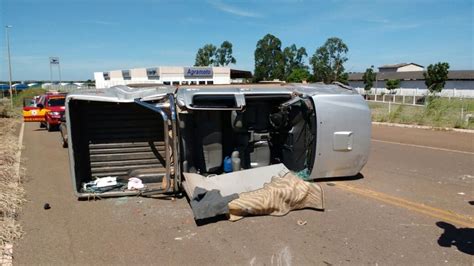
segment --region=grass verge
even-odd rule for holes
[[[423,125],[437,127],[474,129],[474,117],[470,119],[466,119],[466,115],[470,114],[474,116],[474,99],[461,99],[435,98],[430,100],[423,106],[404,105],[396,104],[391,104],[390,113],[388,103],[376,102],[369,102],[372,114],[372,121],[379,122],[385,122],[407,124]]]

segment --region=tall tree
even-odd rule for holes
[[[436,64],[435,65],[431,64],[428,66],[427,70],[428,71],[423,73],[425,80],[425,84],[430,92],[430,93],[435,94],[433,93],[441,92],[445,85],[445,83],[448,77],[449,69],[450,65],[446,62],[440,62]]]
[[[347,57],[348,49],[347,45],[340,39],[336,37],[332,37],[327,40],[324,45],[318,48],[310,60],[310,64],[312,65],[314,77],[316,81],[322,81],[325,83],[331,83],[335,81],[338,81],[343,83],[347,83],[348,76],[343,65],[348,59]]]
[[[269,80],[278,79],[283,80],[284,76],[284,59],[283,54],[281,50],[281,42],[278,38],[270,34],[266,34],[262,39],[257,42],[256,49],[254,54],[255,60],[255,66],[254,77],[256,81]]]
[[[304,64],[304,60],[307,55],[306,49],[303,47],[298,48],[294,43],[292,46],[286,47],[283,51],[284,60],[285,64],[285,80],[287,80],[289,75],[294,71],[292,70],[301,69],[307,69],[308,67]]]
[[[233,51],[232,47],[234,46],[228,41],[224,41],[221,45],[219,49],[217,49],[216,59],[214,63],[215,66],[226,66],[230,64],[234,64],[236,63],[236,59],[232,56]]]
[[[373,82],[375,81],[376,77],[376,73],[374,73],[374,67],[373,65],[369,68],[367,68],[362,78],[364,83],[365,84],[364,89],[366,92],[369,92],[373,86]]]
[[[304,81],[308,81],[311,75],[307,69],[308,68],[294,68],[286,80],[288,82],[297,82],[299,83]]]
[[[194,66],[209,66],[214,64],[217,50],[216,46],[215,46],[211,44],[207,44],[205,45],[199,49],[196,55],[195,62]]]

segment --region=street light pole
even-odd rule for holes
[[[6,25],[5,28],[6,33],[7,49],[8,56],[9,74],[9,89],[11,106],[13,107],[13,101],[12,84],[12,73],[11,62],[10,51],[9,32],[9,28],[13,28],[12,27],[11,25]]]

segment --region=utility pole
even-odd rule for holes
[[[13,28],[12,27],[11,25],[6,25],[5,28],[6,34],[7,50],[8,56],[9,74],[9,86],[10,100],[12,108],[13,108],[13,101],[12,84],[12,73],[11,62],[10,51],[9,32],[9,28]]]

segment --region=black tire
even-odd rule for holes
[[[52,132],[54,130],[53,126],[51,126],[47,121],[46,123],[46,128],[48,132]]]
[[[44,123],[42,122],[40,122],[40,126],[38,127],[43,128],[45,128],[46,127]]]

